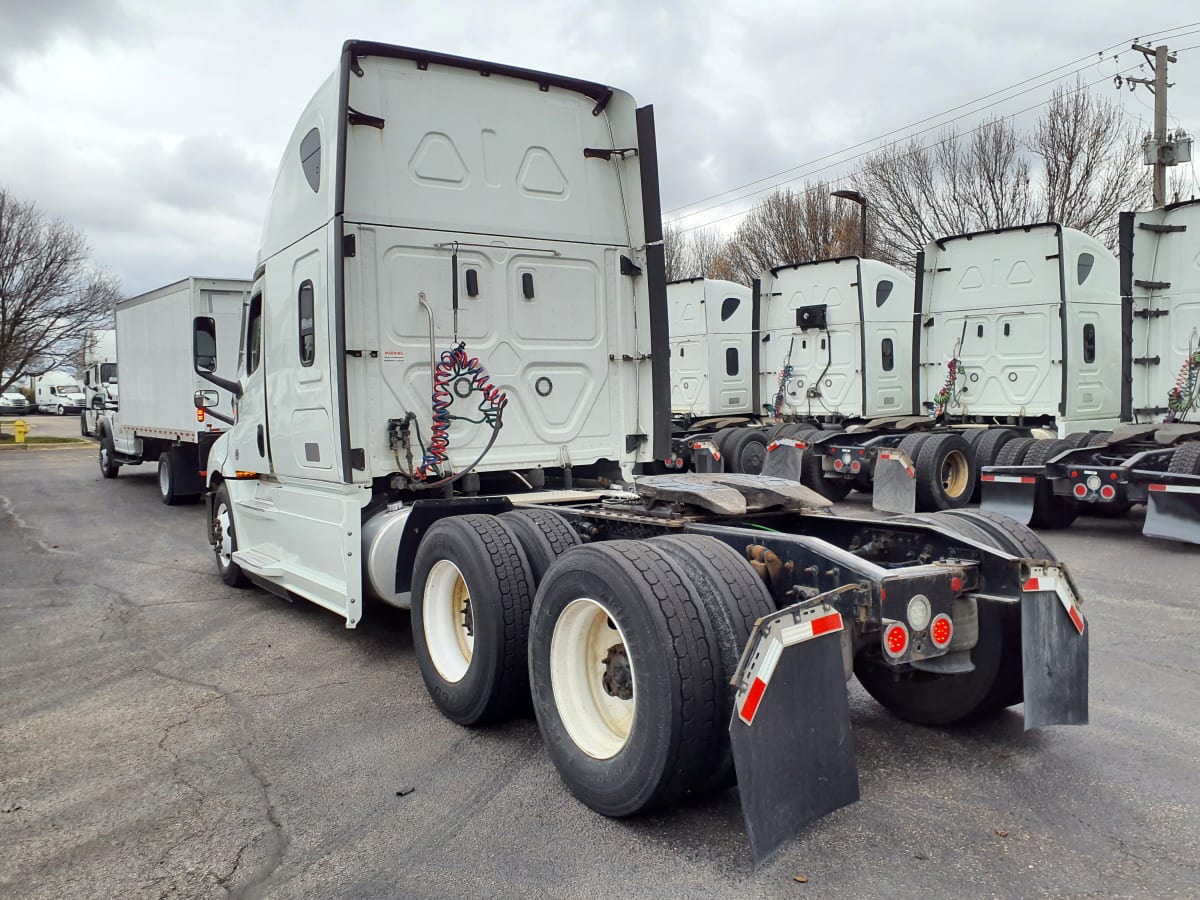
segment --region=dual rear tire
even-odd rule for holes
[[[582,545],[561,516],[547,510],[535,518],[522,511],[499,516],[467,515],[441,520],[431,527],[418,548],[414,564],[412,621],[418,665],[434,703],[451,719],[467,726],[501,720],[532,705],[549,753],[568,788],[592,809],[609,816],[626,816],[655,809],[687,796],[726,787],[734,779],[727,727],[733,704],[732,674],[756,621],[775,608],[764,584],[739,554],[713,537],[681,536]]]

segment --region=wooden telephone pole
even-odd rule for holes
[[[1146,56],[1154,74],[1154,79],[1127,77],[1125,80],[1133,91],[1138,83],[1145,86],[1154,94],[1155,100],[1153,136],[1144,144],[1145,163],[1153,166],[1153,207],[1160,208],[1166,204],[1166,168],[1190,160],[1191,139],[1180,136],[1169,136],[1167,130],[1167,98],[1170,85],[1167,78],[1168,64],[1176,62],[1176,55],[1169,52],[1166,44],[1151,48],[1135,42],[1131,48]]]

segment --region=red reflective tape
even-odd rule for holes
[[[835,612],[810,620],[814,637],[827,633],[841,630],[843,626],[841,614],[835,611]]]
[[[780,446],[778,442],[772,441],[767,447],[767,452],[772,452],[776,450]]]
[[[1152,492],[1166,492],[1166,485],[1162,484],[1150,484],[1147,489]]]
[[[1078,609],[1073,604],[1068,608],[1068,613],[1077,630],[1080,635],[1084,634],[1085,626],[1084,620]]]
[[[752,722],[767,686],[766,682],[758,678],[756,678],[750,689],[749,693],[740,713],[741,717],[747,724],[751,724]]]
[[[1038,591],[1040,590],[1038,578],[1032,577],[1027,580],[1023,586],[1023,591]]]
[[[981,480],[988,482],[995,481],[996,476],[991,474],[981,474]]]
[[[1025,484],[1032,484],[1036,483],[1036,477],[1024,476],[1020,478],[1020,483]]]

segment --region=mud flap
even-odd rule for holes
[[[701,473],[722,473],[724,469],[723,455],[715,441],[708,439],[703,439],[692,442],[691,447],[694,471]]]
[[[1033,517],[1037,494],[1037,476],[1000,473],[990,471],[986,468],[980,477],[981,485],[981,509],[1006,515],[1020,523],[1028,525]]]
[[[1200,544],[1200,486],[1192,485],[1150,483],[1147,493],[1147,511],[1142,533],[1148,536],[1195,544]]]
[[[879,450],[875,466],[873,480],[873,507],[880,511],[904,514],[911,514],[917,512],[916,491],[916,475],[913,462],[906,453],[893,449]]]
[[[768,454],[761,474],[801,482],[804,455],[805,451],[796,441],[789,439],[775,439],[767,447]]]
[[[742,807],[755,861],[761,863],[807,824],[860,798],[850,720],[842,646],[843,625],[840,613],[818,600],[795,605],[759,622],[745,650],[734,680],[737,691],[730,733]]]
[[[1025,729],[1054,725],[1086,724],[1088,720],[1088,634],[1077,597],[1063,569],[1050,566],[1034,566],[1025,582],[1021,602],[1021,633]]]

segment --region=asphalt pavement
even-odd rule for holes
[[[637,821],[608,821],[575,802],[559,781],[530,718],[476,731],[455,726],[436,713],[419,678],[406,614],[370,607],[357,631],[315,606],[227,587],[216,577],[199,506],[164,507],[152,468],[125,468],[114,482],[101,479],[93,445],[68,449],[0,450],[0,895],[16,897],[177,897],[690,896],[725,897],[1138,895],[1194,896],[1200,888],[1200,627],[1197,622],[1200,549],[1143,539],[1136,521],[1083,519],[1070,531],[1042,534],[1081,584],[1091,635],[1091,725],[1024,732],[1019,710],[964,728],[928,729],[895,720],[852,684],[851,707],[863,799],[813,824],[761,870],[751,865],[736,792]],[[39,434],[79,423],[38,416]]]

